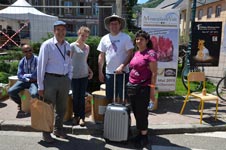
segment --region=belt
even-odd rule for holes
[[[44,74],[56,77],[64,77],[68,75],[69,74],[64,75],[52,73],[47,73],[47,72]]]

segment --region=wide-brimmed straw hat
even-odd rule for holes
[[[106,17],[104,20],[105,29],[109,31],[109,24],[111,19],[113,18],[117,18],[119,21],[121,25],[121,26],[120,30],[124,29],[126,25],[125,19],[117,15],[113,14],[113,15]]]

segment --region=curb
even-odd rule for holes
[[[175,125],[156,125],[152,126],[152,129],[149,129],[150,132],[156,135],[167,134],[175,134],[192,133],[209,132],[220,131],[226,131],[226,125],[208,125],[192,124],[182,125],[184,124],[179,124]]]
[[[175,134],[192,133],[207,132],[222,131],[226,131],[226,125],[210,125],[190,124],[186,124],[188,125],[180,124],[170,125],[164,124],[166,125],[152,125],[149,129],[149,133],[156,135],[167,134]],[[86,127],[74,126],[68,125],[64,125],[65,132],[69,134],[80,135],[78,134],[87,135],[103,135],[103,124],[96,124],[92,122],[87,122]],[[0,130],[3,131],[17,131],[36,132],[41,132],[32,128],[30,124],[30,121],[18,121],[10,120],[6,121],[0,120]],[[132,134],[136,133],[136,128],[137,127],[133,126],[130,128]]]

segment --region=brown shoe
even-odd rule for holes
[[[85,120],[84,119],[80,119],[79,124],[82,128],[83,127],[85,126]]]
[[[53,143],[54,141],[54,140],[51,136],[50,132],[43,132],[42,135],[43,140],[48,143]]]
[[[66,133],[65,133],[61,130],[55,130],[53,133],[55,136],[63,139],[67,139],[67,137]]]
[[[73,120],[73,125],[78,125],[79,123],[79,117],[74,117]]]

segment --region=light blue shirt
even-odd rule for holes
[[[70,56],[70,52],[71,50],[70,45],[66,40],[62,45],[58,43],[55,37],[52,38],[46,41],[42,44],[40,49],[38,61],[37,72],[38,89],[40,90],[44,90],[44,79],[45,73],[52,73],[61,75],[65,75],[68,74],[68,76],[71,80],[72,76],[72,70],[73,72],[72,62]]]

